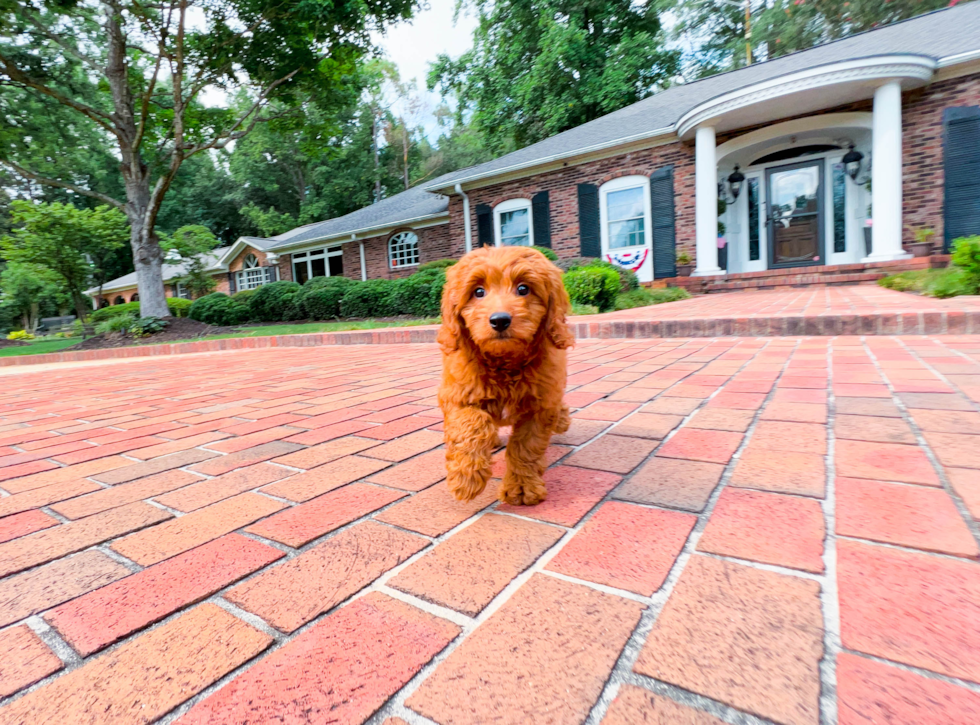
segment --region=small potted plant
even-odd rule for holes
[[[682,251],[676,256],[676,272],[678,277],[688,277],[691,275],[693,268],[691,257],[687,253]]]
[[[909,250],[914,257],[927,257],[931,255],[933,246],[931,238],[935,233],[933,229],[927,227],[918,229],[915,233],[915,242],[908,245]]]

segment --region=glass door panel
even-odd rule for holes
[[[822,263],[821,255],[822,201],[822,162],[806,162],[768,169],[768,224],[771,267],[800,266]]]

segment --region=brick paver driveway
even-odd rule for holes
[[[980,337],[824,337],[583,341],[573,352],[568,401],[575,410],[573,428],[550,448],[549,500],[533,509],[498,505],[491,490],[470,505],[452,502],[444,486],[439,411],[433,406],[440,359],[434,345],[376,345],[258,350],[106,364],[5,377],[0,406],[0,692],[0,723],[411,723],[866,723],[980,723],[980,574],[976,518],[980,516]]]

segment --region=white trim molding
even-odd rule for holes
[[[501,215],[505,213],[523,210],[527,212],[527,217],[528,229],[527,233],[528,241],[528,246],[534,246],[534,239],[531,200],[524,198],[516,198],[501,202],[494,206],[493,211],[494,235],[494,246],[502,246]]]
[[[735,110],[771,101],[780,97],[835,85],[890,80],[898,80],[908,87],[923,85],[931,79],[938,63],[930,57],[903,54],[870,57],[824,65],[785,75],[755,84],[718,96],[691,109],[677,123],[677,135],[682,138],[689,136],[696,128]],[[873,95],[873,86],[868,85],[868,96]]]
[[[750,147],[780,138],[818,131],[832,131],[836,129],[859,129],[871,131],[873,123],[873,114],[869,112],[849,112],[818,115],[773,124],[738,136],[718,145],[716,149],[716,159],[719,165],[727,157]]]

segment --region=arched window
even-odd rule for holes
[[[419,241],[417,235],[411,231],[404,231],[396,234],[391,237],[389,241],[389,259],[390,267],[394,269],[410,266],[415,266],[419,264]]]
[[[114,305],[116,305],[125,304],[126,300],[120,295],[114,299],[113,304]]]
[[[99,309],[102,309],[107,307],[110,306],[110,301],[106,298],[100,298],[99,303]]]
[[[138,293],[134,293],[130,298],[130,302],[138,302],[140,298]]]
[[[494,220],[495,242],[496,246],[534,246],[533,231],[531,220],[531,202],[527,199],[512,199],[497,204],[494,208]]]
[[[259,262],[255,255],[250,253],[243,259],[242,271],[237,272],[237,290],[248,290],[258,288],[267,282],[266,270],[259,266]]]

